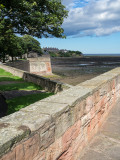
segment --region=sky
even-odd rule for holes
[[[66,34],[66,39],[56,38],[47,38],[38,39],[40,43],[42,48],[45,47],[53,47],[61,49],[76,50],[80,51],[85,54],[95,54],[99,53],[104,54],[109,54],[120,53],[120,0],[62,0],[63,5],[65,5],[67,10],[69,11],[68,17],[64,20],[64,22],[62,26],[64,30],[65,36]]]

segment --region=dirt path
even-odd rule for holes
[[[1,85],[13,84],[18,83],[24,83],[24,81],[1,81],[0,84]]]
[[[43,90],[31,90],[33,91],[29,90],[14,90],[12,91],[6,91],[2,92],[2,93],[7,100],[10,99],[22,96],[28,95],[41,93],[45,93],[45,91]]]
[[[28,95],[41,93],[45,93],[45,91],[43,90],[13,90],[11,91],[1,91],[2,94],[7,100],[10,99],[22,96]],[[24,83],[24,81],[1,81],[0,84],[1,85],[15,84],[20,83]]]

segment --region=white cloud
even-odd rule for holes
[[[65,19],[63,26],[64,29],[67,36],[100,36],[107,35],[111,34],[115,32],[119,32],[120,30],[120,0],[82,0],[84,1],[78,0],[63,0],[63,4],[66,5],[66,6],[69,11],[69,15],[67,19]]]

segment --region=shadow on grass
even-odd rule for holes
[[[42,88],[42,87],[37,85],[30,82],[25,82],[23,83],[17,83],[13,84],[1,85],[0,87],[0,91],[5,91],[18,90],[41,90]]]
[[[0,77],[0,81],[23,81],[23,79],[16,76],[11,77],[13,76],[9,77]]]
[[[5,91],[2,93],[4,97],[8,100],[13,98],[17,98],[17,97],[29,95],[33,94],[46,93],[44,90],[14,90],[10,91]]]
[[[35,102],[50,96],[54,94],[52,93],[41,93],[32,95],[23,96],[9,100],[7,100],[8,108],[7,115],[8,115],[20,110],[21,109],[31,104],[35,103]]]

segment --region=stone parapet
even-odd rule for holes
[[[23,71],[24,70],[19,70],[19,69],[8,66],[1,64],[0,63],[0,68],[4,69],[9,72],[16,76],[23,78],[24,80],[28,82],[32,82],[36,84],[41,86],[41,87],[47,91],[56,93],[65,90],[63,89],[67,89],[71,87],[71,86],[60,82],[51,80],[48,78],[47,78],[37,75],[27,72]]]
[[[42,75],[48,74],[46,75],[48,75],[52,74],[51,61],[50,56],[48,55],[46,55],[41,57],[35,58],[28,58],[29,62],[30,72],[31,73]]]
[[[24,108],[19,111],[8,116],[4,117],[0,119],[0,160],[50,160],[77,160],[83,148],[88,144],[91,139],[98,131],[101,126],[104,122],[110,111],[115,105],[120,96],[120,67],[112,70],[90,80],[84,82],[76,86],[63,91],[55,95],[44,99]]]
[[[27,60],[19,60],[11,62],[7,62],[6,65],[19,69],[25,71],[35,74],[42,75],[52,75],[51,60],[49,55],[43,55],[43,56],[36,58],[27,58]]]
[[[30,72],[29,61],[27,60],[16,60],[18,61],[8,62],[7,61],[6,65],[12,67],[25,71]]]

